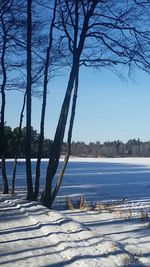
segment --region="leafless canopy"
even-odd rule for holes
[[[94,11],[90,18],[86,31],[86,36],[84,45],[80,60],[80,65],[113,68],[119,64],[127,65],[131,67],[137,66],[149,72],[150,57],[149,46],[150,42],[149,17],[150,6],[149,2],[129,0],[121,1],[100,0],[92,1],[85,0],[78,1],[78,5],[76,5],[76,1],[65,1],[59,0],[59,15],[61,19],[60,26],[58,23],[58,28],[61,28],[62,32],[61,39],[63,48],[66,46],[65,42],[67,41],[67,47],[69,47],[69,52],[65,56],[67,61],[69,57],[69,53],[73,53],[75,45],[78,47],[81,34],[82,34],[87,15],[91,12],[91,9],[94,5]]]

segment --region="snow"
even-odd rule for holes
[[[129,157],[111,158],[100,158],[82,157],[76,157],[70,156],[69,161],[70,162],[96,162],[105,163],[109,163],[132,164],[138,164],[146,166],[150,166],[150,158],[144,157],[139,158],[137,157]],[[18,159],[18,162],[25,162],[25,159]],[[10,162],[14,161],[14,159],[6,159],[6,161]],[[47,158],[43,158],[42,161],[49,161],[49,159]],[[63,155],[60,159],[60,161],[63,161]],[[38,159],[31,159],[33,162],[37,160]]]
[[[103,209],[95,211],[88,211],[84,210],[79,212],[77,210],[71,211],[63,211],[63,213],[73,219],[78,221],[91,229],[97,237],[99,235],[104,238],[109,237],[109,239],[114,241],[116,246],[121,248],[122,250],[127,252],[136,259],[138,259],[138,262],[141,263],[141,266],[150,266],[150,230],[149,219],[145,217],[145,218],[141,216],[141,212],[150,214],[150,204],[145,202],[146,203],[138,203],[140,202],[132,203],[127,203],[125,204],[117,205],[110,209]]]
[[[72,162],[94,162],[107,163],[111,163],[128,164],[135,164],[139,165],[150,166],[150,158],[144,157],[146,158],[142,157],[138,158],[139,157],[128,157],[112,158],[92,158],[88,157],[90,158],[78,157],[70,157],[69,161]]]
[[[79,267],[90,266],[94,267],[138,266],[150,266],[150,223],[149,219],[150,213],[150,198],[144,197],[143,191],[143,198],[133,200],[123,199],[119,201],[114,201],[107,203],[98,203],[96,207],[87,206],[85,209],[63,210],[61,212],[47,209],[38,203],[34,202],[27,202],[24,197],[23,192],[21,192],[23,198],[19,199],[17,194],[14,196],[0,194],[0,266],[48,266],[57,267],[66,266]],[[82,159],[89,162],[95,162],[95,160],[102,162],[136,164],[140,166],[150,166],[150,158],[139,158],[91,159]]]

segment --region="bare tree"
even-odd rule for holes
[[[29,163],[30,159],[31,145],[30,131],[31,127],[31,95],[38,96],[41,94],[39,89],[41,85],[41,81],[44,74],[44,59],[42,56],[45,46],[45,37],[43,28],[43,24],[41,22],[41,17],[37,19],[36,13],[37,14],[39,10],[36,9],[36,3],[33,2],[34,6],[31,12],[29,10],[29,3],[21,3],[15,0],[5,0],[3,4],[1,2],[1,12],[2,14],[1,19],[6,21],[0,24],[3,30],[3,23],[7,31],[6,34],[6,38],[3,38],[3,45],[6,45],[5,54],[5,74],[6,73],[4,82],[5,82],[5,91],[3,89],[2,91],[2,99],[6,100],[5,99],[5,92],[7,90],[15,90],[22,91],[24,94],[23,107],[20,118],[17,144],[12,183],[12,192],[14,192],[15,180],[17,161],[17,156],[18,152],[21,129],[22,122],[25,105],[26,94],[28,94],[27,109],[27,119],[26,123],[28,124],[27,130],[27,134],[28,138],[25,139],[30,141],[26,147],[27,149],[27,166],[27,187],[29,192],[32,182],[32,177],[29,178],[29,172],[31,175],[32,169],[30,172],[31,162]],[[2,101],[2,113],[1,133],[3,136],[3,127],[5,102],[6,101]],[[27,80],[27,88],[26,93],[24,89]],[[1,148],[5,153],[5,148],[1,144]],[[26,49],[27,51],[27,62],[25,59]],[[34,18],[32,21],[32,15],[34,9]],[[27,198],[30,198],[30,193],[27,193]],[[2,159],[2,166],[6,166],[4,165]],[[4,84],[2,84],[2,88],[4,88]],[[6,77],[7,79],[7,87],[6,84]],[[11,74],[13,70],[13,76]],[[3,141],[3,137],[0,140]],[[26,73],[26,68],[27,70],[27,76]],[[6,177],[6,170],[5,175]],[[31,197],[32,199],[32,192]],[[32,0],[31,3],[32,6]]]
[[[71,97],[76,77],[81,65],[90,66],[98,68],[108,68],[118,72],[119,70],[118,65],[124,65],[130,68],[137,66],[147,71],[149,70],[149,49],[147,43],[150,37],[147,24],[144,24],[147,16],[146,11],[142,6],[137,5],[135,1],[121,1],[117,2],[96,0],[94,1],[68,1],[58,0],[59,5],[58,5],[60,21],[57,27],[61,30],[62,44],[68,48],[68,54],[64,55],[64,58],[70,63],[70,73],[65,95],[52,147],[49,160],[46,177],[46,182],[42,202],[46,207],[51,207],[54,197],[52,185],[54,177],[58,167],[61,149],[62,145],[69,111]],[[56,192],[58,187],[56,186],[54,192]],[[146,17],[141,17],[144,13]]]
[[[43,204],[48,207],[51,207],[51,204],[52,182],[57,170],[60,156],[61,148],[63,141],[65,130],[69,109],[72,91],[73,89],[75,80],[79,69],[80,57],[84,46],[84,42],[86,37],[86,33],[88,28],[88,24],[91,17],[97,4],[97,1],[92,2],[87,13],[86,13],[82,31],[81,30],[80,39],[78,35],[79,33],[79,5],[78,1],[77,1],[73,3],[74,7],[75,15],[73,26],[73,33],[74,31],[72,42],[72,48],[70,45],[70,36],[69,39],[69,48],[72,54],[72,61],[70,73],[67,87],[65,97],[63,102],[61,111],[56,131],[54,139],[52,146],[49,162],[47,170],[46,178],[46,182],[45,189],[42,201]],[[66,32],[66,24],[64,20],[66,14],[68,2],[60,1],[59,0],[60,14],[62,21],[63,28],[68,36],[68,32]]]
[[[46,105],[47,93],[48,77],[49,69],[49,65],[51,61],[50,57],[51,57],[52,50],[53,38],[54,25],[56,16],[57,0],[54,1],[54,2],[52,19],[50,24],[49,37],[49,43],[47,48],[45,61],[44,70],[44,74],[43,93],[43,99],[41,116],[40,129],[40,133],[38,145],[38,154],[36,166],[36,175],[35,186],[34,199],[37,199],[39,192],[40,171],[40,167],[42,154],[42,150],[44,138],[44,131],[45,115]]]
[[[27,83],[26,94],[27,98],[26,101],[26,165],[27,185],[27,198],[28,200],[32,200],[33,198],[33,191],[32,176],[31,157],[31,105],[32,85],[32,9],[31,11],[32,5],[32,0],[27,0]]]
[[[20,22],[21,20],[23,9],[22,10],[23,5],[19,3],[15,0],[5,0],[0,2],[0,26],[1,36],[2,36],[0,45],[1,51],[1,63],[2,71],[0,74],[2,74],[1,93],[2,101],[1,110],[0,137],[2,157],[2,174],[4,182],[4,193],[8,193],[8,184],[6,172],[5,161],[5,116],[6,94],[6,90],[20,90],[21,86],[21,79],[19,74],[18,69],[24,66],[23,59],[21,60],[22,55],[21,51],[19,47],[22,47],[22,43],[18,41],[22,26]],[[13,70],[13,75],[11,74]]]
[[[1,91],[1,100],[2,98],[1,105],[1,112],[0,131],[0,143],[2,158],[2,175],[4,184],[4,188],[3,193],[6,194],[10,191],[9,190],[8,182],[6,173],[5,156],[5,112],[6,98],[5,93],[7,81],[7,76],[6,57],[6,53],[9,46],[9,34],[11,30],[11,29],[14,25],[12,22],[13,17],[12,16],[11,9],[13,2],[14,1],[6,0],[0,4],[0,21],[1,33],[2,37],[1,40],[2,40],[0,45],[1,47],[1,54],[0,58],[1,62],[1,66],[2,72],[1,71],[2,76]]]

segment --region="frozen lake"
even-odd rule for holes
[[[148,198],[150,198],[150,164],[146,164],[145,164],[144,160],[140,161],[136,160],[135,161],[131,160],[121,159],[117,162],[116,160],[104,159],[99,160],[101,161],[93,162],[95,161],[87,162],[78,162],[77,160],[73,162],[69,162],[64,177],[63,181],[62,186],[59,193],[59,198],[69,195],[75,198],[83,194],[88,201],[94,201],[92,202],[107,200],[117,200],[125,198],[129,200],[134,200],[139,199],[144,201]],[[23,187],[26,185],[25,168],[25,162],[20,161],[17,168],[16,187]],[[41,189],[43,188],[45,175],[47,166],[47,161],[43,161],[41,167]],[[11,183],[11,180],[13,168],[13,162],[9,160],[6,164],[9,183]],[[33,175],[33,180],[35,177],[35,166],[36,164],[34,160],[32,163]]]

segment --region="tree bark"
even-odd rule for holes
[[[51,150],[50,157],[47,170],[46,179],[45,189],[42,200],[43,205],[50,207],[51,197],[51,191],[52,181],[56,173],[59,161],[61,149],[61,147],[63,140],[65,129],[66,124],[69,110],[70,101],[74,83],[75,78],[77,69],[76,70],[77,66],[78,65],[74,64],[70,74],[70,76],[67,88],[66,93],[62,107],[58,123],[54,139]]]
[[[3,79],[1,87],[1,96],[2,100],[1,109],[1,114],[0,131],[0,140],[1,148],[2,160],[1,165],[3,181],[4,185],[3,192],[4,194],[8,194],[9,192],[9,187],[6,172],[5,155],[5,105],[6,101],[5,96],[5,90],[7,78],[6,72],[5,61],[6,46],[7,38],[6,39],[7,34],[5,30],[4,21],[3,23],[3,19],[1,16],[1,20],[3,29],[4,36],[3,34],[3,41],[2,52],[1,61],[2,73]]]
[[[57,180],[55,187],[52,193],[50,204],[50,208],[51,208],[54,202],[57,195],[62,182],[63,176],[69,159],[71,147],[71,143],[73,127],[74,123],[75,114],[77,98],[79,82],[79,69],[78,72],[76,76],[74,88],[74,93],[72,103],[71,115],[70,120],[69,128],[68,132],[67,145],[67,149],[63,164],[59,174]]]
[[[17,164],[18,154],[20,146],[21,130],[22,129],[23,115],[25,107],[26,99],[26,94],[25,92],[23,103],[22,110],[20,116],[19,130],[18,135],[16,147],[16,150],[14,162],[14,167],[13,171],[12,184],[11,193],[14,194],[15,187],[16,173]]]
[[[31,50],[32,42],[31,43],[32,35],[32,13],[31,8],[32,4],[32,0],[27,0],[27,87],[26,91],[27,97],[26,118],[26,165],[27,185],[27,198],[28,200],[32,200],[33,198],[33,194],[32,175],[31,156],[31,99],[32,79],[32,48]]]

